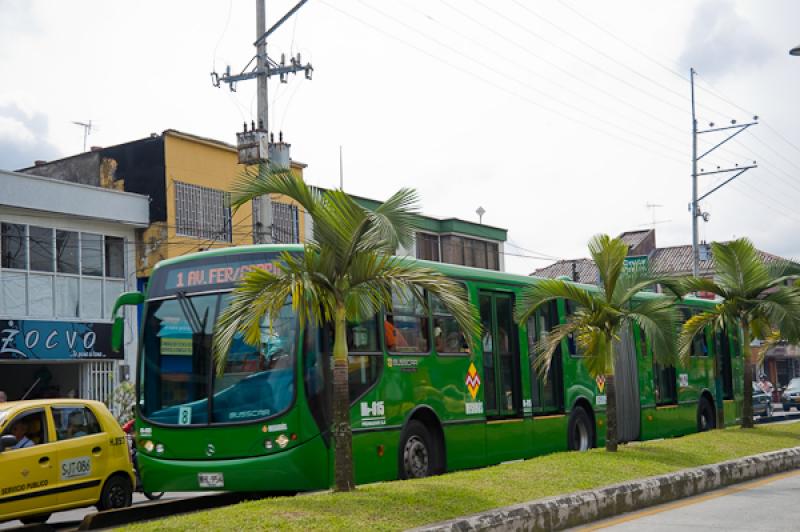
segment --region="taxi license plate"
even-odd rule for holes
[[[204,488],[220,488],[224,487],[224,478],[222,473],[198,473],[198,481],[199,487]]]

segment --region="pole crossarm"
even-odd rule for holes
[[[730,135],[726,138],[705,152],[696,159],[698,161],[702,158],[733,138],[745,130],[749,127],[757,123],[750,123],[737,126],[732,126],[723,128],[719,128],[712,130],[698,131],[697,134],[704,133],[714,131],[720,131],[734,128],[738,128],[738,130]]]
[[[743,173],[750,169],[757,168],[757,164],[745,167],[723,170],[701,174],[699,175],[705,175],[726,172],[734,171],[739,170],[736,174],[732,176],[703,195],[696,200],[697,203],[707,197],[714,192],[727,184],[739,176]]]
[[[257,47],[261,44],[279,27],[304,5],[308,0],[301,0],[289,11],[268,30],[255,41],[253,45]]]

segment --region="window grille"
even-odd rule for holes
[[[232,241],[230,198],[230,193],[206,187],[175,181],[176,205],[176,231],[178,235],[228,242]]]
[[[272,241],[275,243],[289,244],[290,243],[299,243],[299,212],[297,206],[289,204],[275,202],[272,205],[272,215],[273,219],[272,228]]]

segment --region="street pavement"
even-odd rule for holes
[[[571,529],[577,531],[591,531],[598,530],[619,532],[632,531],[665,532],[679,530],[696,530],[745,531],[750,532],[784,530],[797,530],[800,522],[800,509],[797,505],[797,497],[800,490],[800,471],[792,471],[718,490],[702,495],[596,522],[589,526]]]
[[[77,526],[87,514],[93,513],[97,511],[93,505],[89,507],[81,508],[67,511],[54,513],[47,522],[47,524],[56,527]],[[201,496],[205,496],[214,492],[168,492],[159,500],[165,500]],[[18,520],[14,520],[0,523],[0,530],[14,528],[23,526],[22,522]],[[146,504],[151,502],[140,493],[134,493],[133,500],[133,505]]]

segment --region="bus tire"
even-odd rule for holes
[[[698,404],[697,421],[697,428],[698,432],[704,432],[715,428],[716,424],[716,419],[714,414],[714,410],[709,400],[705,397],[702,396]]]
[[[573,409],[569,419],[568,428],[568,446],[569,450],[580,451],[584,451],[588,450],[594,446],[594,428],[590,417],[584,408],[579,406]]]
[[[430,432],[424,424],[416,420],[410,420],[401,434],[400,443],[400,479],[424,478],[435,474],[437,457],[434,441]]]

